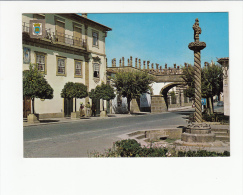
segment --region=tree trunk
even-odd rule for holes
[[[213,114],[212,101],[212,97],[210,97],[208,98],[209,102],[209,113],[212,114]]]
[[[76,97],[75,99],[75,113],[76,111]]]
[[[129,98],[127,98],[128,110],[129,115],[130,113],[130,105],[131,99]]]
[[[212,115],[214,113],[214,109],[213,100],[213,96],[211,96],[211,100],[212,108]]]
[[[34,98],[31,98],[32,102],[32,114],[36,113],[34,111]]]

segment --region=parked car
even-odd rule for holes
[[[217,104],[217,106],[224,106],[224,102],[223,101],[219,101]]]

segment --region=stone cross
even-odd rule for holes
[[[194,36],[194,40],[195,42],[199,42],[199,34],[201,34],[201,32],[202,32],[200,27],[199,26],[199,21],[197,17],[195,20],[194,26],[193,24]]]

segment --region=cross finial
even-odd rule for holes
[[[195,22],[193,26],[194,34],[194,40],[195,42],[199,42],[199,34],[201,34],[201,28],[199,26],[199,19],[197,18],[196,17]]]

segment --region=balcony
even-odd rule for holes
[[[67,46],[82,48],[86,49],[87,47],[87,41],[88,40],[77,37],[75,37],[70,35],[64,34],[57,32],[52,32],[51,29],[47,29],[46,27],[45,32],[46,30],[45,37],[43,39],[51,40],[52,43],[58,43],[63,44]],[[31,32],[30,31],[29,23],[27,23],[23,22],[22,28],[22,32],[27,33]]]

